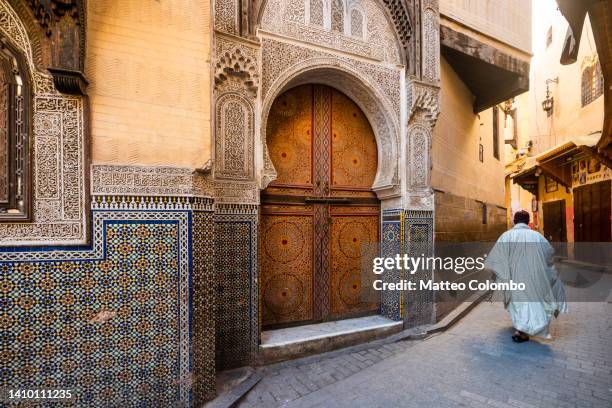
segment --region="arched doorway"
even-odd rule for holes
[[[269,154],[278,176],[261,194],[262,210],[260,244],[261,287],[260,293],[263,328],[346,318],[376,313],[380,304],[362,296],[361,269],[366,245],[379,242],[379,222],[380,204],[372,188],[377,170],[377,148],[374,133],[364,114],[355,103],[342,93],[328,86],[308,84],[298,86],[285,92],[274,101],[269,114],[266,131]]]

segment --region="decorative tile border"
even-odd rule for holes
[[[0,361],[1,369],[20,386],[60,386],[74,389],[79,403],[90,405],[103,401],[112,405],[139,404],[160,404],[170,406],[190,406],[192,399],[191,390],[195,379],[195,387],[208,399],[214,395],[214,355],[197,355],[198,371],[195,376],[192,355],[192,313],[198,313],[205,323],[198,326],[198,349],[213,350],[214,333],[213,302],[212,297],[197,293],[198,305],[194,310],[192,300],[193,287],[201,288],[212,284],[212,250],[212,200],[181,197],[106,197],[95,197],[92,203],[92,245],[79,247],[0,248],[0,301],[7,306],[0,320],[7,324],[11,355],[20,357]],[[92,321],[101,312],[110,312],[114,316],[104,323]],[[192,242],[195,227],[198,243]],[[212,318],[205,319],[207,311]]]

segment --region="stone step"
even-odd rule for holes
[[[403,327],[402,322],[397,322],[382,316],[377,315],[309,325],[265,331],[262,332],[262,342],[259,348],[258,364],[265,365],[321,353],[383,338],[401,331]]]

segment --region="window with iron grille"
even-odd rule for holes
[[[30,216],[30,122],[30,91],[28,71],[22,57],[16,50],[5,38],[0,36],[0,221],[28,220]]]
[[[601,66],[598,61],[596,64],[584,67],[582,72],[581,87],[581,97],[582,107],[586,106],[598,98],[603,95],[604,85],[604,80]]]

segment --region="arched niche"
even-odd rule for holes
[[[303,62],[286,70],[276,79],[263,99],[260,124],[261,158],[260,164],[261,172],[259,187],[263,189],[277,176],[274,166],[268,155],[266,138],[267,120],[273,101],[281,94],[287,90],[300,85],[309,83],[326,85],[341,91],[356,103],[366,116],[374,132],[376,138],[378,154],[378,168],[372,188],[381,199],[399,196],[399,119],[394,113],[390,103],[387,99],[365,76],[346,63],[332,58],[314,58]]]

